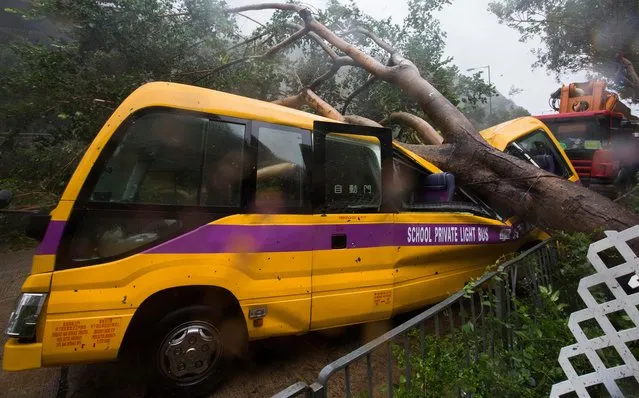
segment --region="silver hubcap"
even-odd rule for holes
[[[201,377],[211,370],[220,358],[221,349],[219,334],[216,328],[208,322],[200,321],[193,321],[178,326],[165,338],[160,351],[160,367],[167,377],[184,382],[188,382]]]

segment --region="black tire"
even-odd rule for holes
[[[148,343],[143,350],[143,365],[147,371],[147,385],[151,396],[169,397],[182,396],[197,397],[209,394],[228,378],[234,360],[241,355],[246,346],[246,326],[242,314],[236,314],[206,305],[194,305],[173,311],[161,319],[159,323],[149,326],[152,330]]]

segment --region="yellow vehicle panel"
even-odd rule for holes
[[[392,300],[388,299],[393,290],[393,269],[395,250],[393,246],[393,213],[381,214],[329,214],[316,216],[316,249],[313,253],[313,272],[311,329],[320,329],[388,318],[392,311]],[[327,241],[327,236],[342,235],[347,239],[345,248],[331,248]],[[382,302],[378,301],[381,296],[387,298]]]
[[[398,235],[409,235],[403,240],[398,240],[396,265],[394,281],[394,313],[400,313],[435,303],[460,290],[471,278],[479,276],[486,271],[487,266],[494,264],[504,253],[514,252],[528,243],[544,239],[543,234],[525,224],[505,224],[498,221],[466,213],[410,212],[401,212],[396,215],[396,229]]]
[[[533,117],[522,117],[507,121],[480,131],[483,138],[490,144],[503,152],[510,143],[519,139],[536,130],[543,130],[553,143],[558,152],[560,153],[570,170],[571,174],[568,181],[577,182],[579,178],[577,173],[565,152],[556,138],[544,123],[538,119]]]

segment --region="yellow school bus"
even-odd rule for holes
[[[519,158],[530,162],[536,166],[573,182],[579,182],[579,176],[560,144],[552,133],[544,123],[533,117],[520,117],[480,131],[483,138],[490,144],[496,148]]]
[[[161,392],[200,394],[211,390],[223,378],[229,360],[243,352],[247,341],[379,320],[435,302],[456,291],[504,254],[530,246],[548,236],[526,224],[506,220],[465,189],[455,186],[454,177],[394,143],[389,129],[348,125],[262,101],[186,85],[158,82],[137,88],[113,113],[88,149],[69,182],[56,208],[46,217],[34,218],[32,236],[41,222],[41,241],[9,324],[3,358],[3,370],[12,371],[114,359],[136,352],[151,386]]]

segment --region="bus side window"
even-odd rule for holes
[[[108,159],[95,167],[99,177],[91,191],[87,205],[80,203],[81,209],[74,209],[73,225],[61,259],[61,266],[72,266],[69,261],[87,261],[98,263],[140,251],[197,227],[211,220],[206,214],[232,213],[239,211],[242,174],[245,125],[211,120],[209,118],[174,112],[159,111],[141,116],[128,125],[118,146],[112,153],[103,153]],[[201,207],[194,212],[182,211],[182,206],[214,206],[214,212]]]
[[[163,112],[141,116],[129,126],[123,139],[105,165],[89,200],[93,202],[166,204],[173,205],[196,205],[200,183],[202,147],[208,119]]]
[[[276,213],[288,209],[292,210],[304,208],[309,204],[308,192],[309,188],[309,183],[304,159],[306,155],[310,154],[310,132],[306,131],[276,126],[261,125],[256,129],[257,147],[257,158],[255,210],[260,213]]]
[[[220,207],[240,207],[241,184],[243,179],[244,143],[245,125],[216,121],[210,121],[205,148],[205,155],[203,171],[202,191],[200,205]]]
[[[378,211],[382,201],[382,183],[381,148],[379,140],[374,137],[330,133],[326,135],[325,158],[325,204],[328,210],[334,212],[346,211],[356,209],[368,209]]]

